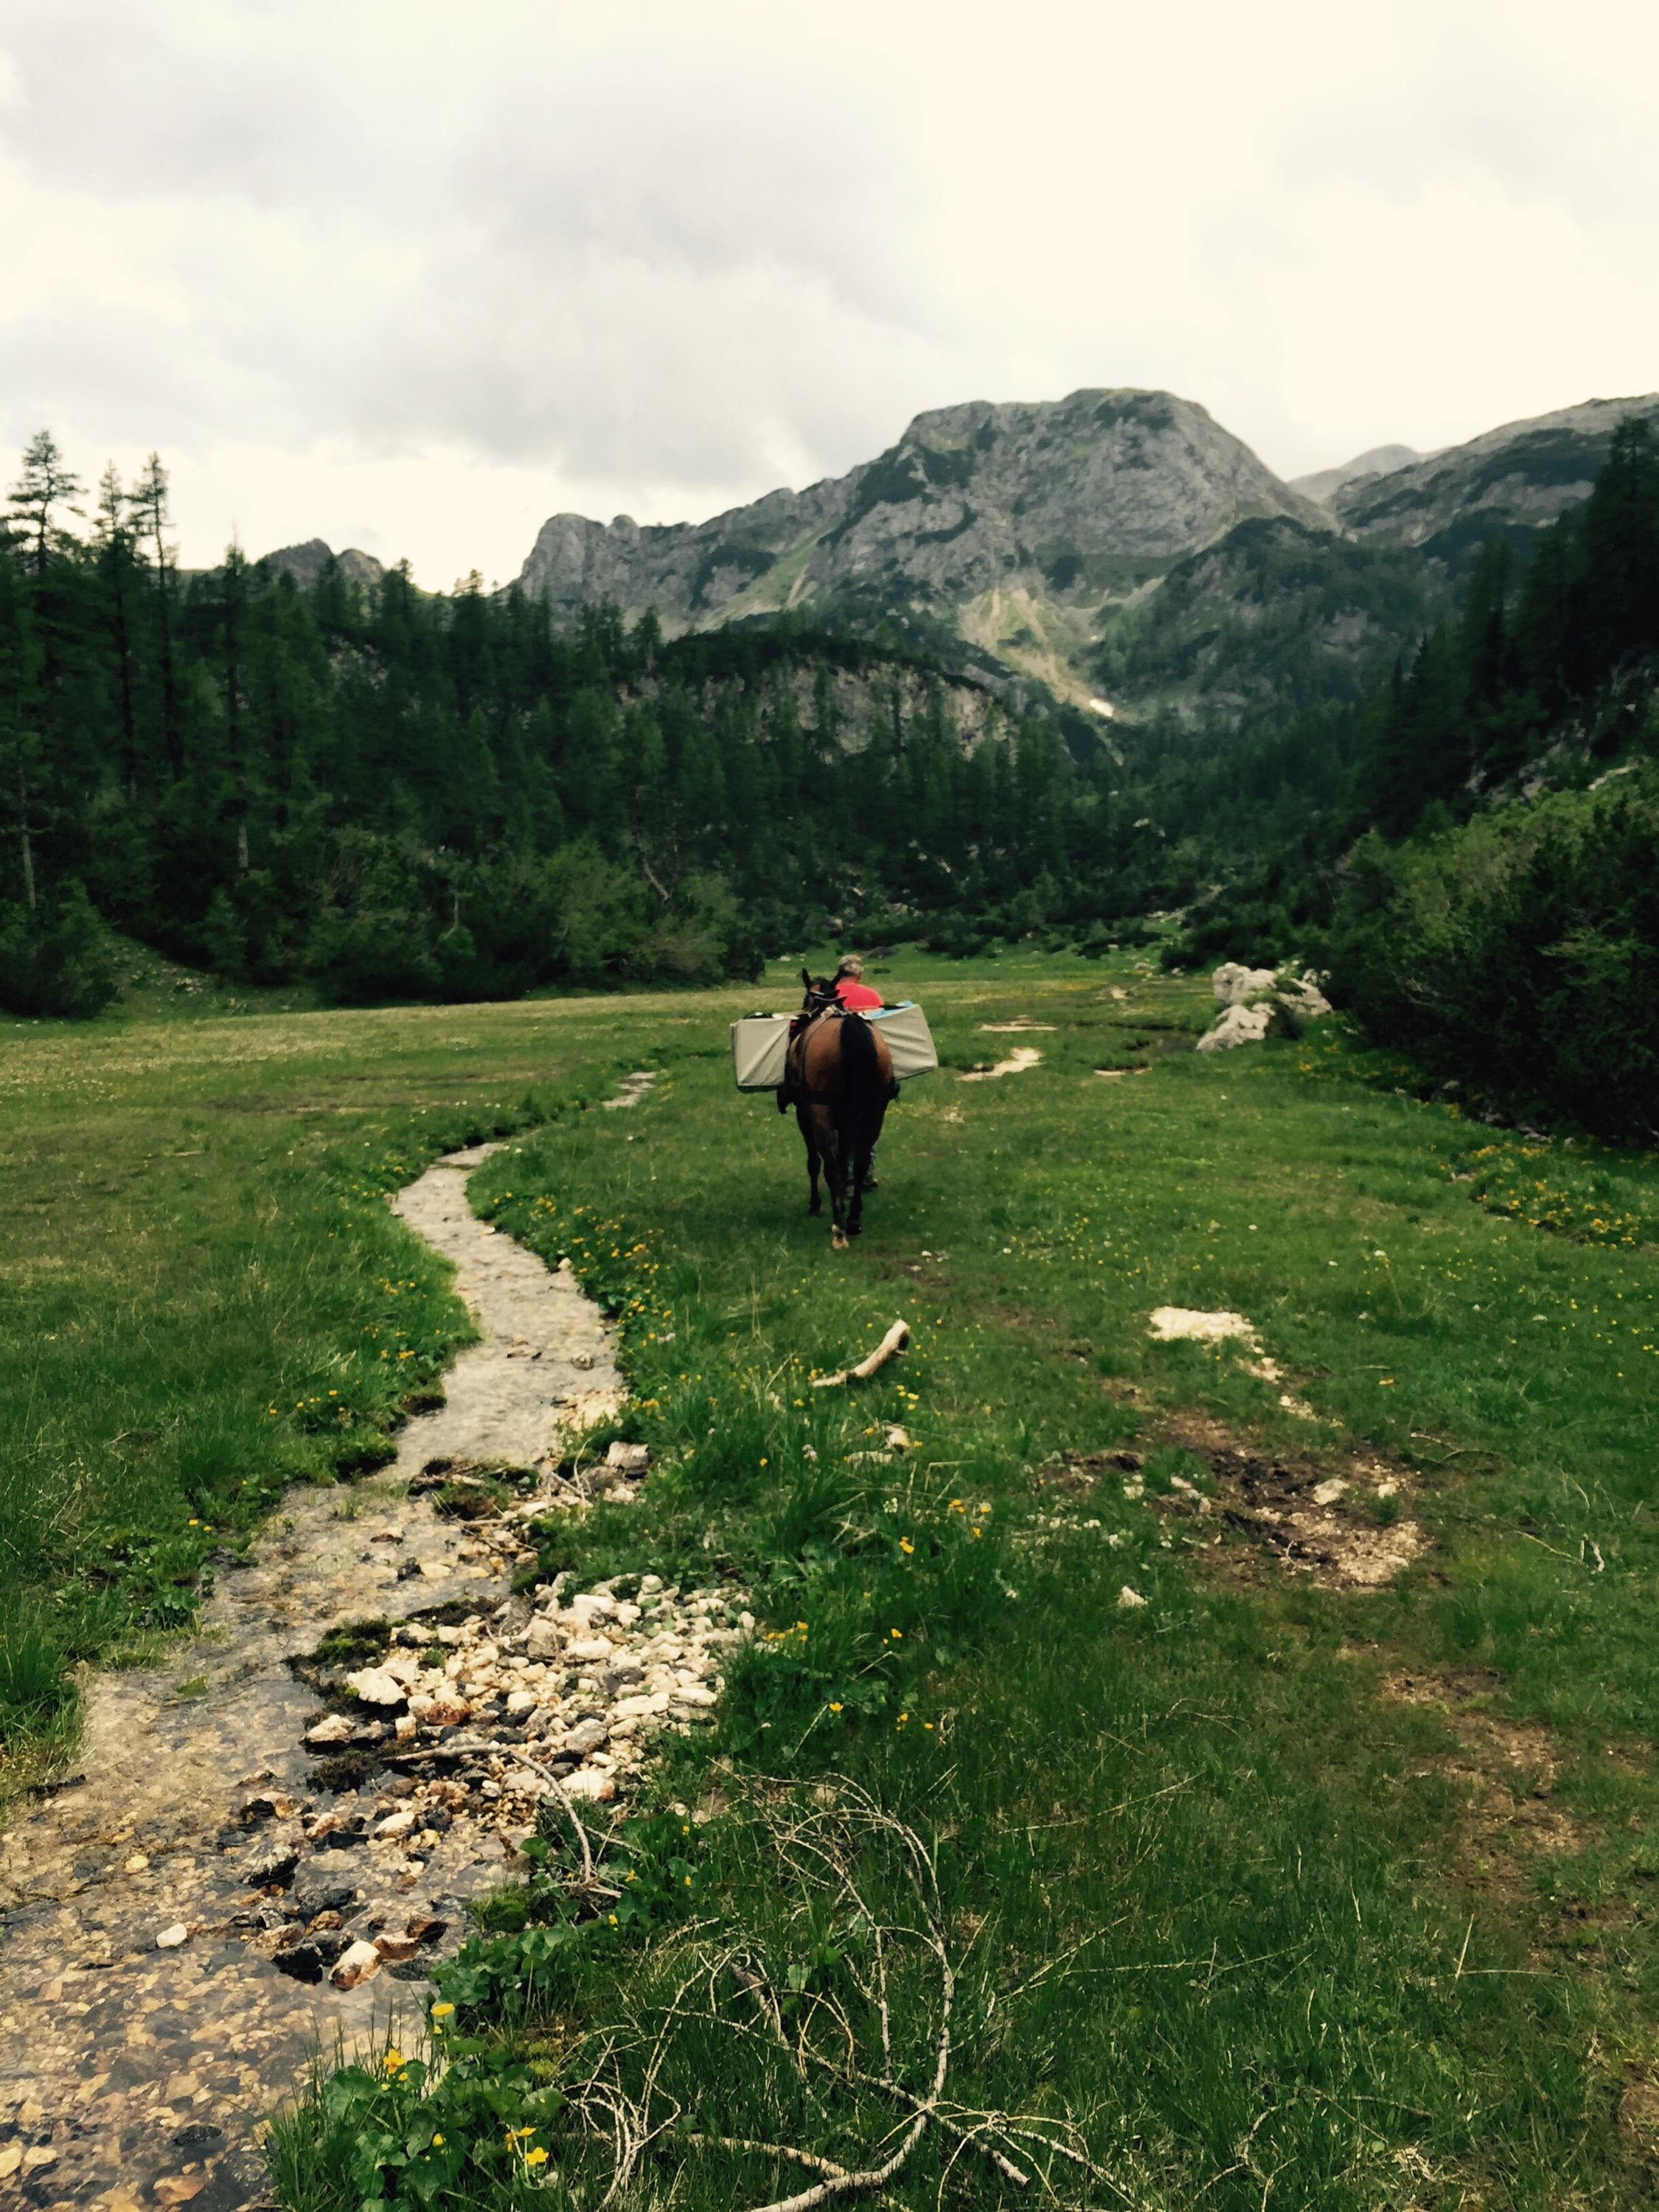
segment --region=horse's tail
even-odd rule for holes
[[[861,1126],[873,1122],[878,1108],[884,1103],[885,1087],[872,1032],[868,1023],[859,1013],[848,1012],[840,1022],[842,1064],[852,1117]]]

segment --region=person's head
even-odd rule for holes
[[[839,981],[843,977],[856,981],[862,979],[864,964],[860,957],[854,953],[842,956],[836,971],[836,980]]]

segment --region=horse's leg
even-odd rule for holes
[[[815,1217],[821,1212],[822,1203],[819,1185],[819,1154],[810,1109],[804,1103],[796,1107],[798,1123],[805,1146],[810,1185],[809,1213]]]
[[[837,1249],[846,1249],[847,1238],[847,1150],[842,1133],[836,1128],[832,1117],[826,1111],[818,1127],[818,1144],[823,1157],[832,1213],[832,1248]]]

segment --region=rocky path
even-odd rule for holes
[[[221,2212],[270,2199],[256,2130],[322,2050],[375,2033],[462,1936],[465,1903],[506,1874],[543,1781],[530,1758],[593,1796],[610,1796],[640,1756],[643,1729],[713,1702],[714,1644],[738,1632],[712,1595],[599,1588],[562,1611],[508,1596],[524,1518],[581,1498],[556,1472],[568,1433],[616,1407],[622,1391],[610,1329],[565,1268],[556,1273],[471,1214],[465,1177],[490,1146],[441,1161],[394,1200],[410,1226],[452,1257],[481,1334],[453,1365],[444,1408],[408,1424],[396,1464],[353,1487],[292,1492],[246,1568],[224,1571],[204,1612],[202,1638],[158,1669],[100,1677],[90,1686],[79,1770],[14,1821],[0,1859],[0,2199],[118,2212],[156,2203]],[[372,1618],[409,1622],[386,1650],[412,1676],[366,1700],[342,1686],[339,1669],[295,1668],[330,1628]],[[474,1522],[441,1515],[434,1461],[459,1468],[495,1460],[521,1469],[522,1503]],[[623,1455],[602,1477],[613,1489],[639,1472]],[[445,1665],[429,1679],[408,1646]],[[418,1695],[428,1678],[454,1702]]]

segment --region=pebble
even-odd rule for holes
[[[361,1939],[351,1942],[340,1956],[331,1971],[330,1978],[335,1986],[343,1990],[355,1988],[377,1972],[381,1963],[381,1954],[374,1942]]]
[[[177,1923],[161,1930],[155,1938],[156,1948],[164,1950],[176,1948],[185,1944],[189,1938],[189,1930],[185,1923]]]

